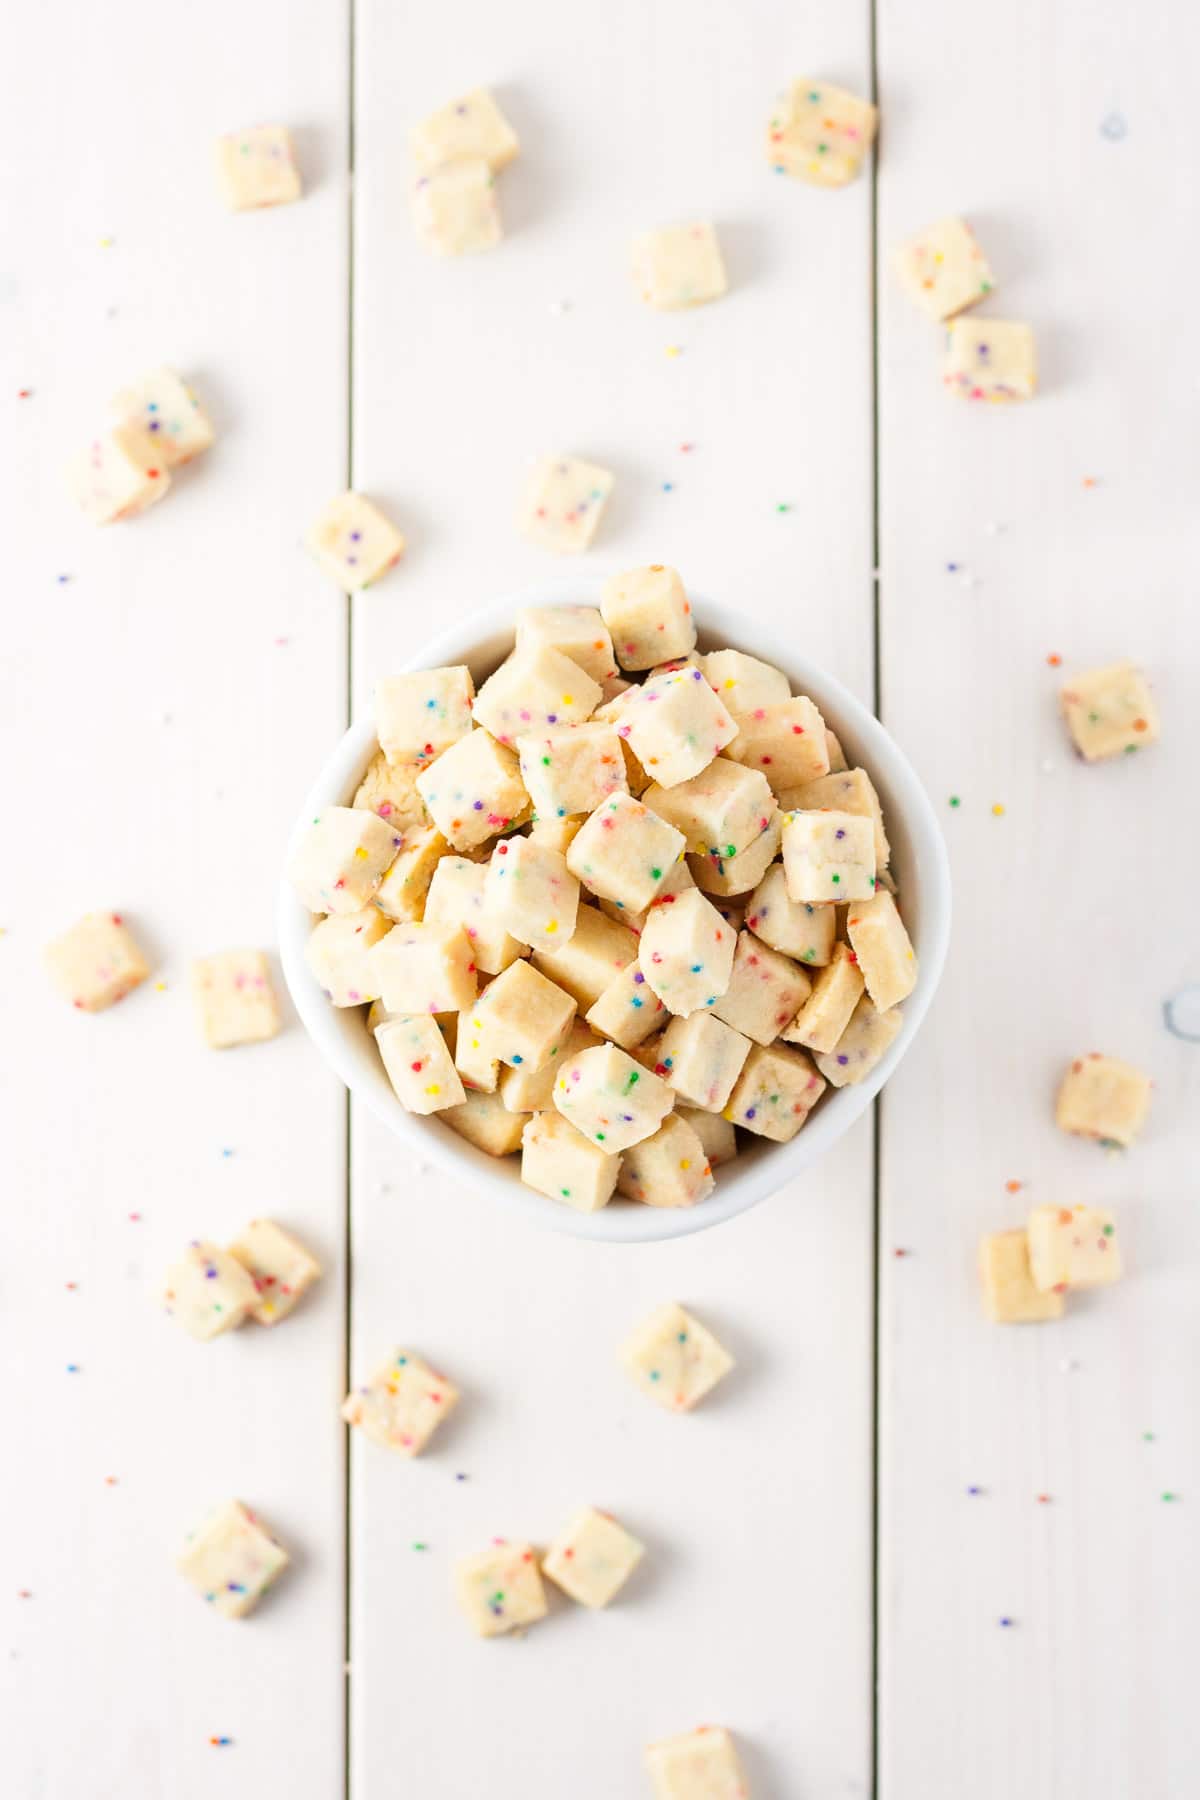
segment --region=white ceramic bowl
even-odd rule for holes
[[[313,921],[284,878],[279,898],[278,929],[283,970],[296,1008],[319,1049],[354,1094],[406,1145],[514,1215],[582,1237],[612,1241],[652,1241],[680,1236],[720,1223],[758,1203],[824,1154],[868,1107],[911,1044],[940,980],[948,943],[952,897],[947,857],[931,804],[909,763],[875,717],[838,682],[742,612],[694,597],[701,649],[740,648],[784,669],[794,692],[810,695],[842,742],[850,765],[867,768],[882,800],[904,916],[919,957],[918,986],[903,1007],[904,1028],[869,1077],[860,1084],[826,1092],[808,1123],[790,1144],[752,1143],[719,1170],[713,1195],[692,1208],[661,1209],[616,1199],[598,1213],[582,1214],[533,1192],[518,1179],[519,1158],[492,1159],[435,1119],[408,1114],[393,1093],[360,1008],[336,1009],[330,1004],[306,966],[304,949]],[[439,635],[405,669],[467,663],[478,687],[511,650],[516,610],[525,605],[596,604],[603,578],[570,574],[481,610]],[[377,747],[373,722],[366,717],[351,727],[325,762],[297,817],[287,857],[314,814],[329,805],[348,804]]]

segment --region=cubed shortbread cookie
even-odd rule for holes
[[[787,892],[786,875],[783,864],[773,864],[746,902],[745,926],[769,946],[801,963],[813,966],[825,966],[829,961],[833,950],[836,922],[836,909],[830,905],[791,900]]]
[[[401,849],[402,837],[389,823],[363,808],[329,807],[314,817],[295,849],[289,867],[289,878],[300,900],[311,912],[345,914],[358,911],[372,899],[383,877]]]
[[[910,939],[891,894],[881,888],[871,898],[857,901],[848,908],[846,923],[847,934],[869,994],[878,1011],[885,1012],[909,995],[917,984],[918,964]]]
[[[499,1072],[499,1093],[505,1107],[511,1112],[524,1115],[553,1110],[553,1089],[560,1065],[584,1049],[596,1046],[600,1041],[581,1019],[575,1018],[565,1042],[557,1052],[540,1070],[532,1070],[526,1065],[504,1065]]]
[[[669,905],[651,908],[639,941],[639,963],[649,985],[671,1013],[685,1017],[699,1009],[713,1008],[729,986],[734,963],[735,941],[733,932],[714,907],[696,887],[676,895]]]
[[[613,1044],[583,1051],[566,1062],[558,1074],[553,1096],[555,1108],[590,1141],[603,1146],[608,1154],[619,1154],[653,1134],[673,1107],[674,1095],[665,1082],[636,1064],[630,1056]]]
[[[139,426],[119,425],[97,437],[67,464],[66,483],[77,505],[94,523],[105,524],[136,516],[164,497],[172,483],[165,459],[151,435]]]
[[[724,1109],[751,1048],[750,1039],[718,1018],[706,1012],[696,1012],[685,1018],[674,1018],[665,1031],[659,1053],[660,1062],[668,1069],[666,1079],[681,1100],[694,1107],[719,1113]]]
[[[750,655],[729,648],[705,654],[699,659],[706,678],[733,717],[772,705],[785,703],[791,697],[789,681],[781,670]]]
[[[227,951],[196,960],[191,967],[191,991],[200,1029],[208,1047],[220,1049],[274,1038],[280,1028],[281,1020],[267,956],[262,951]]]
[[[484,1004],[467,1013],[464,1024],[473,1026],[478,1018],[488,1053],[507,1065],[537,1073],[556,1057],[567,1041],[577,1012],[573,996],[523,959],[512,964],[489,985],[481,999]]]
[[[736,1133],[732,1124],[721,1114],[677,1105],[675,1115],[691,1126],[700,1140],[711,1168],[716,1169],[719,1165],[734,1159],[738,1155]]]
[[[404,1014],[457,1012],[474,1005],[477,991],[476,967],[469,939],[461,926],[428,922],[406,921],[398,923],[369,953],[368,971],[387,1009]]]
[[[832,1086],[838,1088],[859,1083],[872,1071],[900,1032],[904,1020],[898,1007],[893,1007],[885,1012],[879,1012],[868,994],[864,994],[857,1004],[844,1031],[831,1052],[815,1053],[814,1060],[821,1073]]]
[[[1116,1283],[1123,1273],[1113,1214],[1079,1204],[1070,1208],[1047,1205],[1032,1208],[1027,1227],[1030,1271],[1035,1288],[1044,1293]]]
[[[745,894],[757,887],[780,851],[784,816],[775,805],[770,813],[766,827],[744,848],[731,857],[724,854],[728,846],[719,846],[715,852],[688,856],[688,866],[698,887],[718,903],[732,896]]]
[[[178,1570],[198,1593],[223,1617],[234,1619],[248,1615],[289,1565],[288,1553],[255,1513],[234,1499],[214,1511],[187,1539],[175,1562]]]
[[[698,668],[686,666],[652,678],[628,697],[617,726],[619,736],[628,740],[640,763],[660,786],[669,789],[702,772],[722,749],[736,741],[740,731]]]
[[[603,590],[599,607],[611,634],[616,658],[622,669],[633,671],[648,670],[668,659],[687,656],[696,645],[696,626],[679,573],[669,566],[656,564],[632,569],[609,579]]]
[[[453,1575],[456,1597],[473,1630],[481,1637],[494,1637],[533,1623],[545,1617],[547,1607],[535,1552],[527,1543],[496,1540],[492,1547],[478,1554],[457,1558]]]
[[[993,1323],[1041,1322],[1062,1317],[1065,1305],[1061,1292],[1039,1292],[1033,1282],[1030,1265],[1028,1234],[1023,1228],[989,1235],[982,1239],[979,1249],[979,1269],[985,1313]]]
[[[376,972],[367,953],[391,930],[391,920],[373,906],[349,914],[329,916],[320,920],[309,936],[305,951],[307,966],[334,1007],[353,1006],[376,1000]]]
[[[943,368],[943,382],[953,392],[969,400],[996,403],[1010,403],[1032,398],[1037,388],[1036,348],[1033,328],[1029,323],[975,317],[954,319],[948,323]]]
[[[502,744],[513,746],[518,738],[549,727],[582,724],[600,702],[600,687],[580,666],[553,646],[545,645],[516,650],[483,685],[475,698],[474,719]]]
[[[167,1270],[159,1292],[165,1311],[194,1339],[204,1342],[243,1324],[255,1307],[257,1296],[253,1280],[239,1261],[213,1243],[198,1240],[191,1243],[181,1258]]]
[[[540,547],[563,555],[585,551],[594,537],[615,481],[611,471],[571,456],[552,456],[537,460],[526,480],[517,517],[518,529],[525,538]]]
[[[764,774],[718,756],[696,775],[668,789],[656,781],[642,794],[643,803],[684,834],[689,852],[731,859],[765,832],[778,807]]]
[[[542,733],[521,736],[516,740],[521,776],[537,816],[560,817],[590,813],[613,792],[628,792],[624,761],[615,727],[611,724],[590,722],[579,725],[556,727]]]
[[[503,231],[494,175],[483,157],[446,163],[417,175],[411,185],[410,196],[413,219],[419,241],[433,254],[443,258],[483,252],[495,247],[502,239]]]
[[[801,695],[777,704],[757,707],[736,717],[736,734],[724,752],[731,760],[761,771],[775,794],[828,774],[828,749],[823,718],[812,701]]]
[[[438,861],[426,896],[423,917],[427,922],[460,925],[472,943],[477,971],[491,975],[500,973],[523,954],[522,946],[490,911],[485,898],[489,864],[473,862],[461,856],[446,855]]]
[[[634,962],[617,975],[586,1013],[587,1023],[599,1034],[630,1052],[662,1026],[668,1017],[665,1007],[649,986],[639,966]]]
[[[625,1341],[620,1350],[621,1362],[639,1387],[669,1411],[690,1411],[734,1366],[734,1360],[716,1337],[697,1319],[676,1302],[661,1304]]]
[[[102,1011],[124,998],[147,978],[150,967],[121,914],[106,912],[88,913],[73,927],[46,947],[43,958],[53,986],[77,1009],[93,1013]]]
[[[874,832],[876,867],[877,874],[887,867],[890,857],[890,848],[884,827],[882,810],[877,793],[866,771],[856,768],[830,774],[786,791],[781,795],[780,804],[787,811],[816,811],[826,809],[871,818]]]
[[[609,630],[597,607],[562,605],[520,608],[516,614],[515,641],[517,650],[535,650],[550,646],[565,655],[603,687],[616,679],[615,655]],[[615,697],[605,690],[604,699]],[[621,683],[622,690],[630,684]]]
[[[422,825],[405,828],[401,835],[399,851],[374,892],[373,905],[391,921],[418,921],[423,918],[429,888],[439,863],[449,853],[449,846],[435,824],[428,822]]]
[[[573,997],[583,1012],[595,1005],[612,981],[635,961],[639,942],[632,931],[601,913],[595,906],[580,904],[575,931],[569,941],[554,948],[541,948],[533,952],[534,966]]]
[[[425,765],[470,733],[475,691],[470,669],[462,664],[382,678],[375,686],[374,713],[379,744],[389,763]]]
[[[748,1800],[750,1790],[742,1771],[731,1734],[722,1727],[702,1726],[696,1730],[648,1745],[645,1754],[646,1764],[654,1789],[654,1800]]]
[[[575,932],[579,900],[579,883],[561,854],[517,835],[496,845],[486,874],[485,909],[492,919],[521,943],[536,948],[554,948],[569,941]]]
[[[671,869],[685,851],[684,835],[631,795],[618,793],[601,803],[577,833],[567,853],[567,866],[589,892],[636,912],[646,909],[661,891]]]
[[[784,815],[781,840],[787,892],[794,902],[867,901],[876,893],[876,869],[873,825],[870,819],[844,812],[824,810],[792,812]]]
[[[433,1017],[426,1015],[401,1014],[378,1026],[374,1034],[385,1069],[394,1092],[406,1110],[419,1115],[428,1115],[462,1103],[466,1097],[465,1090],[446,1043]]]
[[[795,962],[770,948],[750,931],[739,932],[729,980],[713,1009],[717,1018],[763,1047],[772,1043],[793,1020],[812,989],[811,977]]]
[[[982,299],[994,286],[994,277],[970,227],[962,218],[951,216],[941,220],[898,247],[893,254],[893,266],[903,288],[929,317],[944,321]]]
[[[1128,662],[1091,671],[1070,680],[1061,691],[1061,705],[1070,735],[1080,756],[1088,762],[1134,752],[1158,740],[1160,729],[1158,712],[1146,678],[1137,666]]]
[[[607,1204],[614,1192],[622,1158],[589,1141],[561,1114],[553,1110],[535,1113],[525,1124],[522,1136],[521,1180],[543,1195],[583,1212],[596,1212]]]
[[[304,544],[322,571],[343,591],[364,590],[400,561],[406,547],[404,537],[379,509],[359,493],[348,491],[329,501],[305,533]]]
[[[147,433],[168,469],[180,466],[210,447],[214,440],[212,424],[193,391],[174,370],[164,367],[150,373],[116,394],[111,405],[120,422],[140,427]]]
[[[878,113],[874,105],[846,90],[822,81],[799,79],[792,82],[785,97],[776,106],[769,120],[766,147],[768,160],[775,171],[817,186],[840,187],[852,181],[858,174],[875,135]]]
[[[846,944],[838,943],[833,946],[830,962],[817,973],[810,993],[793,1021],[780,1034],[784,1041],[802,1045],[815,1052],[829,1053],[836,1048],[864,991],[864,980],[854,952]]]
[[[587,1507],[576,1514],[564,1529],[555,1536],[542,1559],[542,1573],[578,1603],[595,1609],[607,1606],[628,1579],[644,1554],[644,1546],[608,1513]]]
[[[627,1198],[653,1207],[672,1208],[694,1205],[708,1197],[715,1185],[708,1159],[699,1136],[689,1123],[672,1112],[653,1135],[626,1151],[620,1160],[618,1191]]]
[[[454,1066],[466,1089],[494,1093],[498,1089],[499,1059],[493,1055],[484,1035],[487,990],[477,998],[474,1008],[458,1015],[448,1039],[453,1047]]]
[[[390,765],[381,749],[372,759],[354,796],[352,806],[370,810],[402,832],[418,826],[426,826],[430,823],[424,803],[416,787],[417,765],[402,764]]]
[[[514,160],[519,152],[518,137],[487,88],[477,88],[440,108],[419,123],[410,133],[410,145],[415,165],[422,170],[435,169],[445,163],[461,160],[483,159],[496,174]]]
[[[416,783],[429,814],[450,845],[456,849],[471,849],[518,823],[527,813],[528,801],[515,752],[484,730],[473,730],[444,751],[437,761],[421,773]]]
[[[1057,1098],[1055,1121],[1062,1130],[1098,1141],[1103,1147],[1130,1147],[1140,1133],[1148,1115],[1152,1085],[1149,1077],[1127,1063],[1093,1052],[1074,1060],[1063,1078]]]
[[[254,1284],[256,1296],[250,1315],[260,1324],[273,1325],[287,1316],[322,1273],[320,1263],[298,1240],[273,1221],[265,1218],[251,1220],[228,1247],[230,1255],[244,1267]]]
[[[827,1085],[804,1052],[776,1042],[769,1047],[753,1046],[725,1110],[725,1116],[731,1123],[776,1142],[788,1143],[802,1127]]]
[[[606,897],[601,897],[598,902],[601,911],[639,935],[651,910],[655,906],[671,904],[675,896],[695,885],[687,860],[675,862],[670,868],[654,898],[646,908],[632,909]]]
[[[482,1152],[494,1157],[506,1156],[520,1149],[524,1115],[508,1111],[497,1093],[468,1092],[463,1105],[449,1109],[439,1117],[457,1133]]]
[[[221,195],[231,210],[257,209],[293,202],[301,196],[302,188],[289,130],[281,125],[257,125],[219,136],[216,145],[216,172]]]
[[[371,1377],[365,1385],[355,1387],[342,1406],[341,1416],[349,1425],[360,1428],[370,1441],[409,1457],[418,1455],[460,1400],[455,1385],[409,1350],[399,1348]]]
[[[531,841],[557,851],[565,856],[575,838],[585,821],[585,816],[565,817],[533,817],[527,833]]]
[[[640,233],[632,242],[632,270],[635,287],[643,302],[658,310],[676,310],[706,303],[724,295],[728,284],[715,228],[710,222],[704,221]]]

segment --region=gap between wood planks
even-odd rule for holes
[[[356,64],[356,0],[351,0],[347,8],[347,288],[345,456],[346,488],[354,488],[355,262]],[[343,1693],[342,1716],[343,1744],[343,1800],[351,1800],[351,1690],[352,1676],[351,1593],[352,1534],[351,1529],[351,1452],[347,1432],[343,1430]],[[352,1099],[349,1088],[344,1095],[343,1312],[343,1392],[351,1391],[353,1278],[353,1241],[351,1211],[353,1138]],[[346,635],[345,639],[346,727],[354,721],[354,598],[345,596]]]

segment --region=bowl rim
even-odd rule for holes
[[[903,1029],[865,1081],[836,1091],[789,1144],[772,1144],[748,1166],[721,1165],[714,1194],[690,1208],[658,1208],[628,1203],[585,1214],[557,1204],[513,1178],[511,1158],[493,1159],[433,1120],[409,1113],[381,1085],[362,1082],[356,1060],[340,1039],[340,1010],[332,1007],[309,970],[303,953],[314,919],[295,894],[285,874],[299,839],[314,814],[324,806],[344,805],[378,744],[370,712],[350,725],[315,775],[290,830],[277,904],[277,940],[285,982],[300,1019],[319,1051],[355,1098],[413,1151],[457,1179],[480,1201],[496,1201],[537,1225],[594,1241],[649,1242],[684,1236],[724,1222],[754,1207],[824,1155],[870,1107],[914,1040],[941,980],[949,943],[952,897],[948,855],[932,802],[907,758],[875,715],[824,667],[787,652],[783,659],[790,682],[802,692],[811,675],[833,717],[833,728],[853,738],[861,763],[874,773],[883,765],[895,814],[897,796],[921,871],[920,967],[917,986],[905,1004]],[[607,571],[540,581],[484,606],[449,626],[388,671],[398,674],[473,660],[484,641],[512,628],[519,607],[596,605]],[[737,648],[745,633],[753,640],[755,618],[689,590],[700,633]]]

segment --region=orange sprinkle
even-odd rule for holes
[[[1062,659],[1058,653],[1051,653],[1047,655],[1046,662],[1053,667],[1057,667],[1061,665]]]

